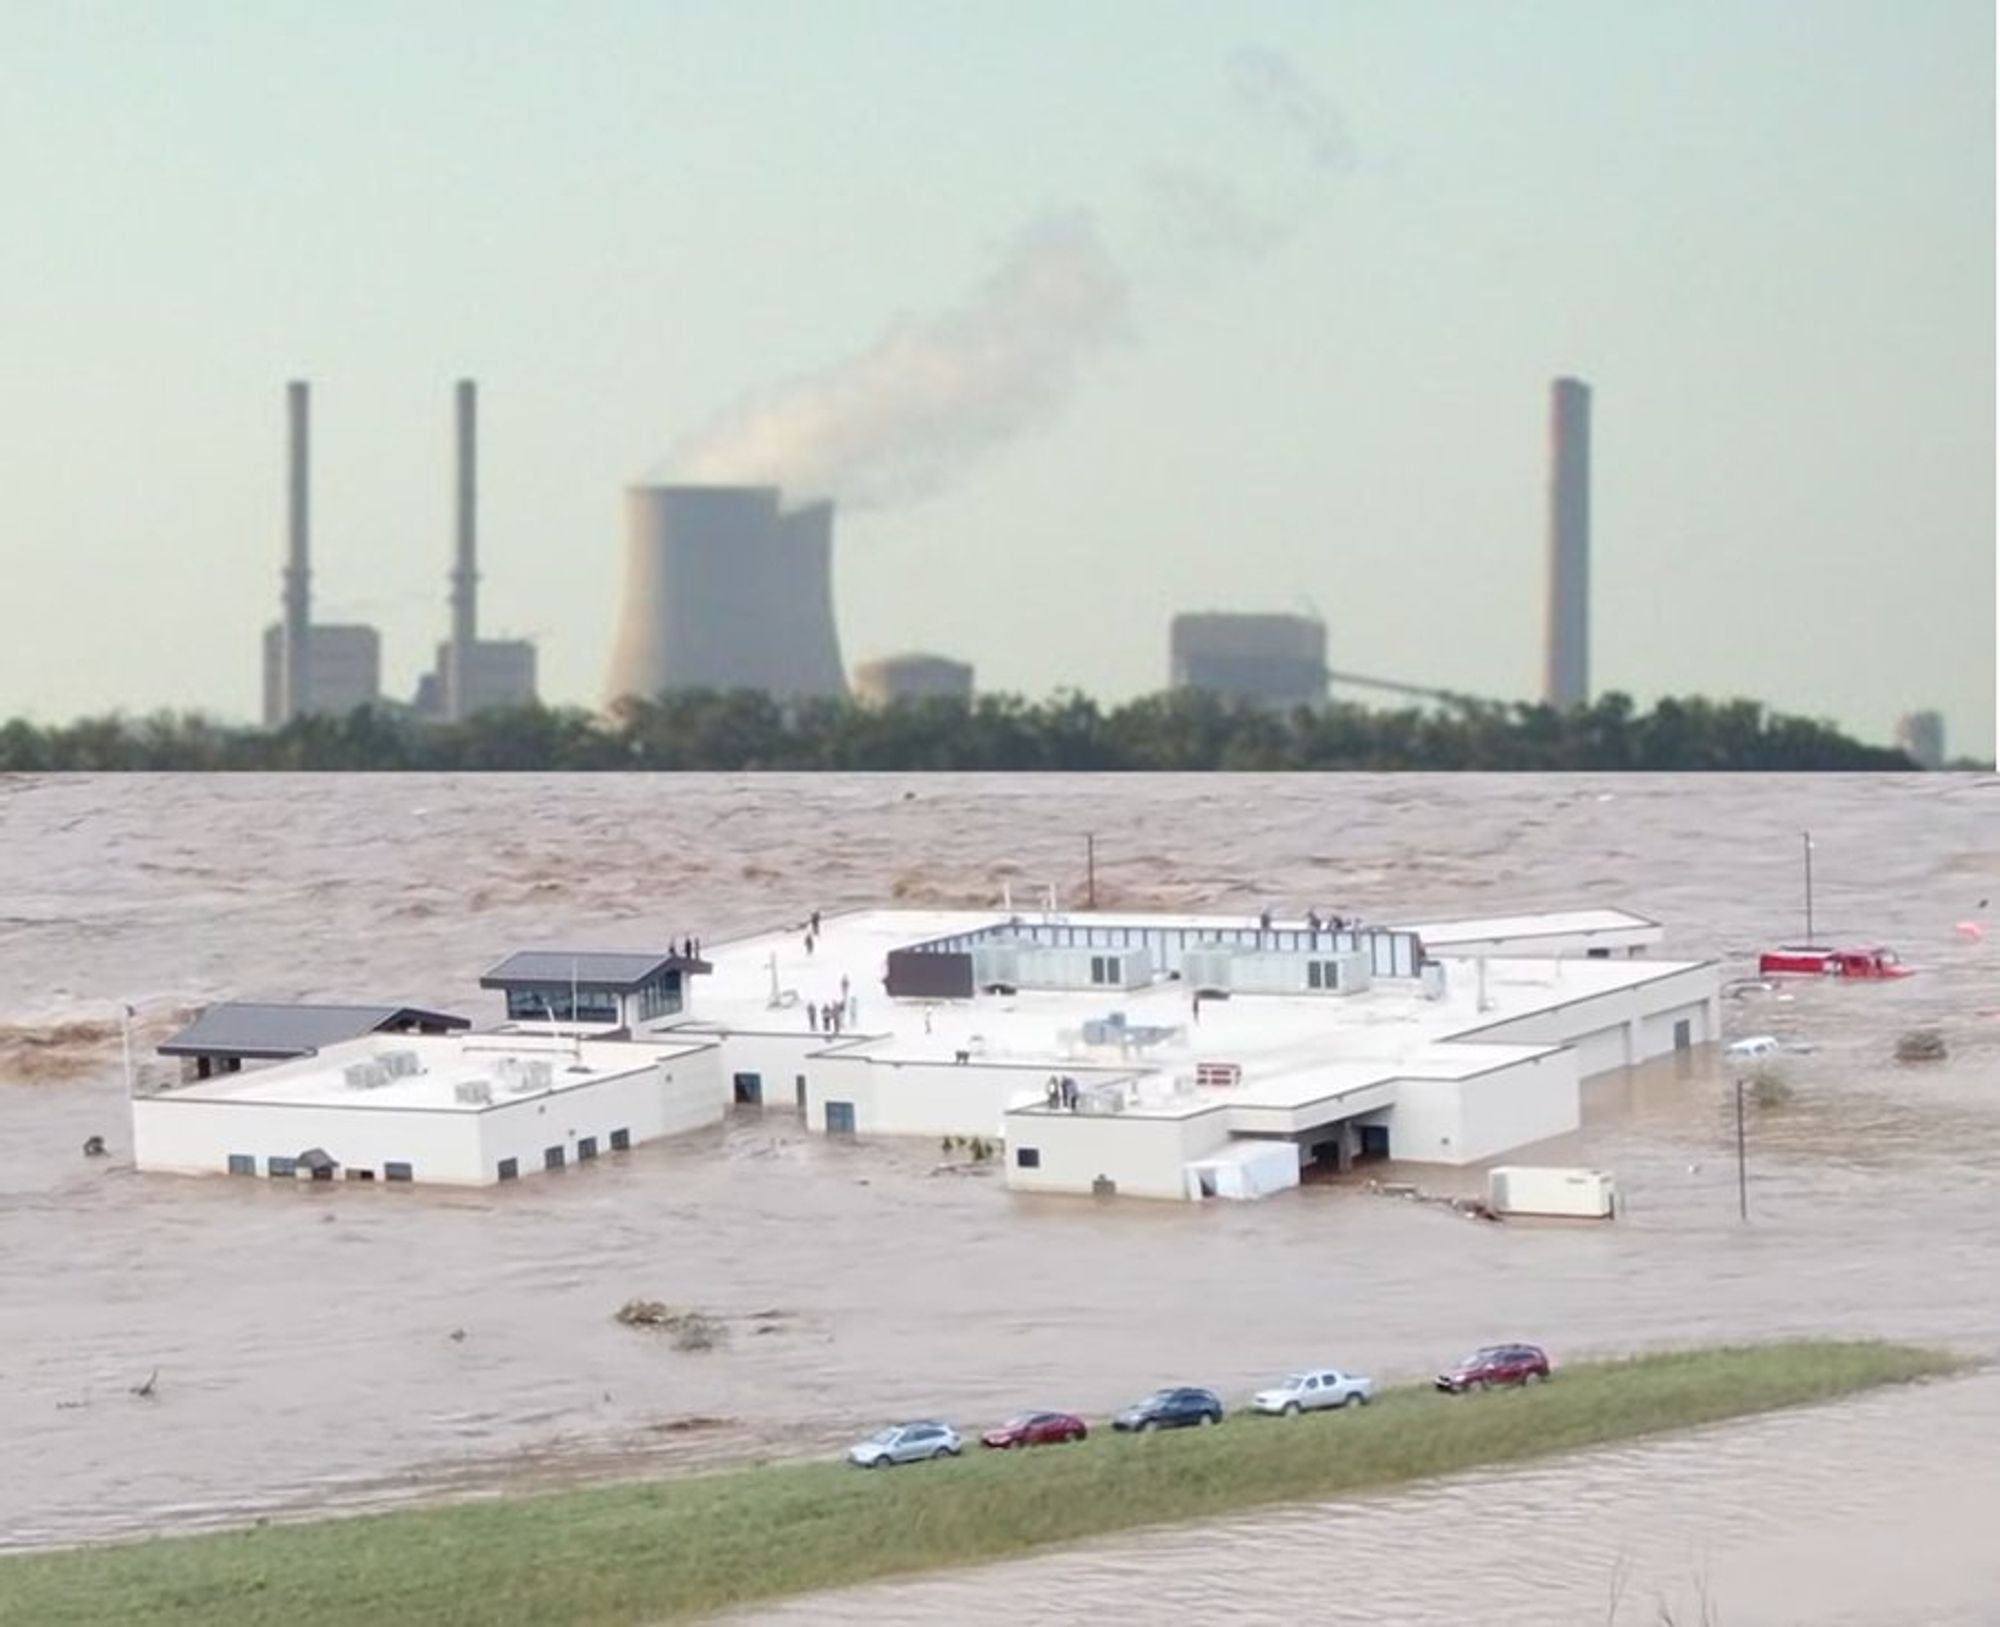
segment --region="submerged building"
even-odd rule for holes
[[[1661,926],[1618,910],[1368,927],[1329,920],[1002,910],[871,911],[825,919],[811,942],[797,927],[676,954],[533,950],[508,957],[482,981],[505,996],[506,1014],[490,1031],[453,1034],[357,1033],[262,1068],[179,1083],[134,1099],[135,1151],[140,1168],[281,1176],[343,1171],[351,1178],[489,1183],[568,1165],[719,1120],[727,1110],[794,1113],[809,1131],[839,1136],[978,1136],[1002,1147],[1008,1185],[1022,1190],[1179,1199],[1259,1195],[1371,1157],[1458,1166],[1486,1164],[1579,1128],[1582,1080],[1714,1043],[1721,1033],[1718,974],[1713,962],[1651,959]]]

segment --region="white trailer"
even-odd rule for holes
[[[1513,1166],[1493,1168],[1488,1175],[1488,1205],[1495,1213],[1614,1219],[1618,1205],[1615,1178],[1607,1172],[1574,1168]]]

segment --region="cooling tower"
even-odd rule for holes
[[[1588,605],[1590,521],[1590,388],[1576,379],[1556,379],[1551,392],[1549,499],[1549,567],[1546,648],[1545,701],[1564,712],[1588,704]]]
[[[607,687],[607,701],[688,689],[754,689],[780,696],[845,696],[846,689],[833,614],[831,580],[832,504],[821,503],[786,512],[776,487],[647,486],[628,489],[625,588]]]

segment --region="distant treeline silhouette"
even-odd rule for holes
[[[928,699],[879,708],[833,699],[790,703],[747,692],[677,692],[654,701],[624,701],[607,717],[572,708],[523,707],[447,726],[380,709],[304,719],[275,732],[222,726],[199,715],[110,716],[43,728],[18,720],[0,727],[0,770],[9,771],[1305,771],[1909,771],[1916,766],[1903,752],[1860,744],[1828,724],[1775,714],[1748,700],[1664,699],[1643,715],[1620,693],[1564,715],[1545,705],[1461,703],[1440,711],[1380,711],[1342,704],[1278,713],[1188,690],[1154,695],[1109,709],[1074,693],[1038,703],[1001,695]]]

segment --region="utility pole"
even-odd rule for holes
[[[1745,1134],[1743,1097],[1744,1081],[1739,1076],[1735,1081],[1735,1097],[1738,1167],[1739,1205],[1739,1219],[1747,1221],[1747,1180],[1745,1158]]]
[[[1809,947],[1815,943],[1812,889],[1812,858],[1813,844],[1809,831],[1803,834],[1805,887],[1807,930],[1806,942]]]
[[[1094,840],[1094,834],[1086,834],[1087,852],[1087,909],[1094,911],[1095,907]]]

